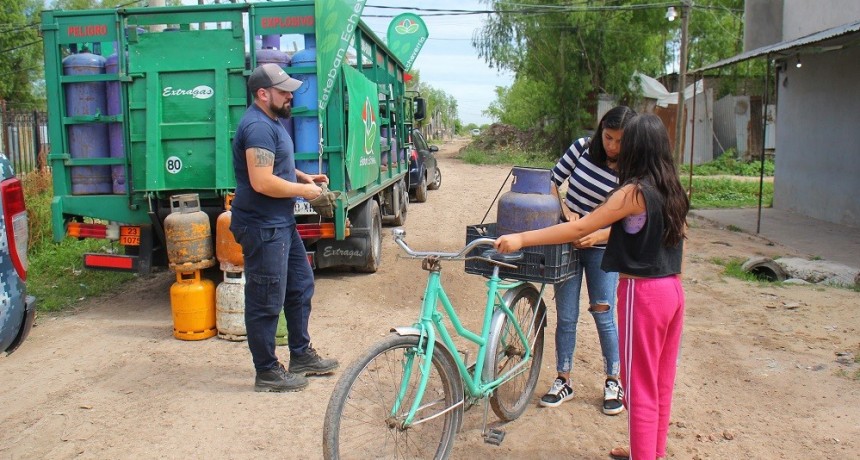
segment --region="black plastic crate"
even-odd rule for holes
[[[568,279],[576,275],[579,268],[578,259],[578,251],[569,243],[564,244],[536,246],[520,249],[524,254],[523,258],[513,263],[519,268],[515,269],[500,267],[499,272],[499,278],[546,283],[557,283]],[[466,244],[481,237],[495,238],[495,223],[467,226],[466,237]],[[465,269],[466,273],[483,275],[488,277],[492,275],[494,265],[480,260],[466,260]],[[467,256],[479,256],[489,248],[482,246],[472,250]]]

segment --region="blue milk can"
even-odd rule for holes
[[[512,171],[513,180],[510,191],[503,194],[499,199],[497,209],[496,236],[543,228],[560,223],[561,209],[559,199],[552,192],[551,170],[534,168],[514,167]]]

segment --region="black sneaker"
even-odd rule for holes
[[[338,361],[334,359],[325,359],[319,356],[315,349],[309,346],[306,352],[300,355],[291,352],[289,367],[289,373],[308,375],[317,375],[330,373],[336,369],[339,365]]]
[[[604,392],[603,413],[607,415],[616,415],[625,410],[622,402],[624,392],[620,385],[615,379],[607,378],[605,382]]]
[[[553,383],[550,389],[540,400],[540,405],[546,407],[555,407],[574,397],[574,392],[570,386],[568,381],[558,376]]]
[[[265,371],[257,372],[255,380],[255,392],[292,392],[302,390],[308,385],[308,381],[304,375],[288,372],[280,362],[274,367]]]

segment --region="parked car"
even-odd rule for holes
[[[474,136],[479,136],[481,133],[480,129],[476,128],[471,130],[471,135]]]
[[[410,157],[409,186],[410,193],[418,203],[427,201],[427,190],[437,190],[441,185],[442,178],[435,154],[439,149],[434,145],[428,145],[424,137],[419,130],[415,129],[412,133],[412,142],[414,147]]]
[[[2,288],[0,292],[0,352],[10,354],[18,348],[29,334],[35,318],[36,304],[35,298],[26,294],[26,280],[28,264],[27,251],[29,240],[28,220],[22,183],[15,175],[12,167],[5,155],[0,154],[0,284]]]

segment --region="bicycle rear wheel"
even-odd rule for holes
[[[323,438],[324,459],[368,459],[391,458],[395,459],[444,458],[448,455],[462,420],[463,385],[458,372],[449,354],[438,343],[434,350],[430,374],[422,401],[411,425],[403,428],[403,422],[413,402],[420,380],[420,366],[426,357],[417,352],[419,337],[393,334],[372,347],[365,355],[350,365],[338,382],[330,399],[325,418]],[[392,408],[404,377],[410,380],[399,411],[392,417]],[[407,376],[406,369],[411,362],[411,371]]]
[[[512,421],[519,417],[525,410],[535,390],[540,371],[543,354],[546,319],[546,309],[535,287],[530,284],[524,284],[507,292],[503,298],[515,316],[530,343],[524,344],[518,335],[512,321],[499,309],[494,315],[490,341],[491,347],[488,352],[485,368],[485,378],[496,378],[523,362],[526,347],[530,347],[532,354],[531,361],[513,377],[497,388],[490,397],[490,403],[494,412],[503,421]]]

